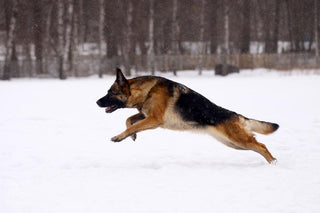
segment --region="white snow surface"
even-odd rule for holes
[[[317,73],[281,72],[254,70],[231,75],[227,77],[217,77],[208,71],[199,76],[194,72],[179,72],[177,78],[170,74],[164,74],[167,78],[180,82],[202,94],[218,105],[252,118],[279,123],[280,127],[278,131],[269,136],[257,135],[258,140],[266,145],[270,151],[278,160],[276,165],[269,165],[262,156],[254,152],[234,150],[205,135],[160,129],[150,130],[139,133],[135,143],[128,138],[119,143],[113,143],[109,139],[125,130],[125,119],[137,111],[133,109],[120,109],[109,115],[96,105],[97,99],[105,95],[114,80],[114,76],[105,76],[102,80],[95,77],[62,81],[53,79],[14,79],[8,82],[0,81],[0,213],[120,213],[155,213],[260,212],[320,212],[320,77]]]

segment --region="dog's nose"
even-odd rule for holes
[[[96,102],[97,104],[97,105],[101,107],[101,103],[102,104],[100,99]]]

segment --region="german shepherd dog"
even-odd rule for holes
[[[253,132],[264,134],[272,133],[278,129],[278,124],[250,119],[216,105],[203,96],[181,84],[162,77],[148,76],[143,76],[130,79],[126,79],[121,70],[117,67],[116,76],[116,80],[108,91],[107,95],[101,98],[97,102],[98,106],[103,107],[107,113],[111,113],[120,108],[137,108],[139,112],[126,120],[127,129],[118,135],[110,139],[115,142],[121,141],[129,136],[135,141],[138,132],[159,127],[174,130],[185,130],[198,131],[209,134],[224,144],[232,148],[240,150],[252,150],[262,155],[269,163],[276,162],[276,160],[267,149],[265,145],[256,141]]]

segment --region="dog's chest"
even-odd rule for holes
[[[174,107],[168,107],[164,114],[163,121],[163,125],[160,127],[173,130],[189,130],[194,128],[193,125],[194,127],[193,123],[188,122],[184,121],[181,117],[173,108]]]

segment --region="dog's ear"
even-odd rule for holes
[[[116,82],[120,85],[124,85],[128,83],[127,80],[123,74],[120,68],[117,68],[116,71]]]

